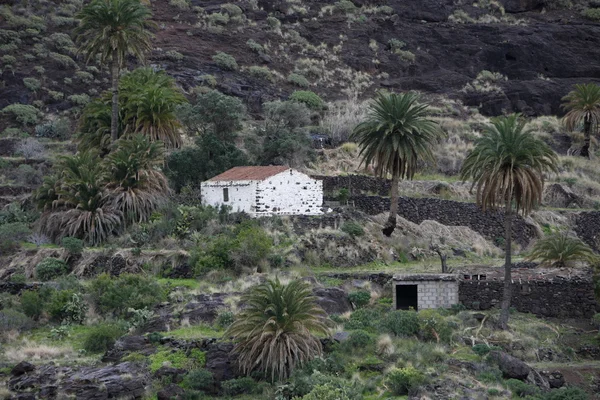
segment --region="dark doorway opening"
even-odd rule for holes
[[[396,285],[396,310],[407,310],[411,308],[417,311],[418,307],[418,293],[417,289],[418,285]]]

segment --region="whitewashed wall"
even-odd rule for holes
[[[261,181],[207,181],[202,183],[201,188],[202,204],[218,207],[222,204],[230,205],[234,211],[243,211],[253,216],[282,215],[317,215],[322,213],[323,194],[322,181],[312,179],[307,175],[290,169]],[[229,201],[224,202],[223,188],[229,189]]]
[[[322,213],[323,193],[322,181],[316,180],[311,178],[307,175],[291,169],[283,172],[266,179],[258,183],[256,195],[256,215],[317,215]]]
[[[206,181],[201,184],[201,188],[202,204],[218,207],[223,204],[231,206],[233,211],[238,212],[243,211],[252,215],[255,211],[256,191],[257,181]],[[229,196],[229,201],[224,202],[223,188],[228,188]]]

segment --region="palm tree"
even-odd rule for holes
[[[150,68],[138,68],[122,77],[119,86],[119,114],[117,132],[118,137],[127,136],[138,133],[148,136],[152,141],[161,140],[169,147],[179,147],[181,143],[180,129],[181,125],[174,112],[178,106],[187,101],[181,92],[176,86],[174,80],[162,71],[155,71]],[[100,98],[87,104],[80,120],[79,131],[79,150],[96,149],[102,149],[101,155],[107,154],[110,150],[111,94],[106,91]]]
[[[541,259],[543,266],[563,267],[567,267],[573,262],[578,261],[582,261],[590,263],[594,263],[598,261],[598,257],[594,252],[591,247],[584,243],[581,239],[571,236],[565,232],[549,234],[543,238],[536,241],[531,252],[528,257],[529,260]]]
[[[575,85],[575,89],[568,93],[563,99],[562,108],[567,112],[563,119],[568,130],[573,131],[579,124],[583,122],[584,134],[584,143],[580,155],[584,157],[590,158],[590,149],[591,135],[592,131],[600,126],[600,86],[596,84],[591,83]]]
[[[86,54],[86,58],[88,62],[98,56],[101,63],[111,62],[112,96],[111,137],[113,144],[118,138],[118,112],[119,74],[127,55],[133,55],[143,62],[145,53],[151,50],[151,33],[147,30],[151,25],[149,20],[151,13],[147,7],[141,4],[139,0],[93,0],[77,15],[81,21],[76,30],[77,42],[80,46],[80,51]]]
[[[126,113],[125,118],[126,124],[124,133],[142,133],[154,141],[158,140],[162,141],[169,147],[179,147],[181,143],[181,137],[179,131],[181,125],[175,113],[178,106],[187,102],[180,90],[176,87],[174,79],[166,75],[163,70],[157,72],[149,68],[139,68],[122,78],[122,89],[126,94],[124,101]]]
[[[476,202],[483,210],[496,209],[503,205],[505,212],[505,271],[502,307],[499,324],[502,329],[507,329],[512,288],[511,281],[511,246],[513,210],[526,215],[541,203],[544,183],[544,172],[557,170],[557,157],[547,144],[533,135],[531,131],[525,129],[525,121],[520,119],[519,115],[515,114],[492,119],[492,123],[475,143],[475,147],[467,156],[463,164],[461,175],[463,180],[473,179],[473,187],[477,187]]]
[[[246,306],[226,332],[226,336],[232,336],[237,343],[233,350],[240,355],[238,361],[242,371],[247,374],[257,370],[271,376],[271,380],[287,378],[292,370],[313,358],[322,354],[322,347],[320,341],[314,334],[329,335],[330,322],[326,317],[325,313],[316,303],[309,285],[302,281],[294,281],[286,285],[280,283],[278,279],[274,281],[270,280],[253,288],[243,296],[243,301]]]
[[[374,163],[376,175],[383,177],[391,173],[392,177],[390,200],[390,214],[387,222],[382,231],[386,236],[390,236],[395,229],[398,207],[398,185],[400,179],[412,179],[416,171],[420,159],[433,159],[432,146],[443,134],[439,128],[438,124],[426,117],[428,105],[419,102],[416,93],[405,93],[403,94],[379,94],[370,105],[367,120],[359,124],[352,133],[351,139],[358,142],[360,149],[359,155],[365,168]]]
[[[148,219],[152,212],[164,201],[169,190],[166,177],[158,168],[164,163],[164,150],[161,144],[149,141],[147,137],[138,134],[129,139],[122,138],[118,142],[118,148],[106,157],[106,169],[110,177],[107,186],[109,192],[108,196],[112,199],[115,208],[123,214],[126,221],[142,222]]]
[[[50,209],[48,201],[39,201],[39,205],[47,209],[41,220],[41,230],[55,241],[67,236],[78,237],[91,244],[97,244],[103,241],[120,226],[122,213],[114,207],[111,199],[105,189],[106,175],[97,153],[89,151],[79,153],[74,156],[62,157],[57,166],[59,173],[53,191],[46,187],[52,183],[49,179],[46,185],[42,185],[43,191],[38,193],[38,199],[44,196],[48,197],[53,196]]]

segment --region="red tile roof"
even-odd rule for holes
[[[243,167],[235,167],[212,178],[208,181],[235,181],[258,180],[263,180],[272,176],[276,175],[289,169],[287,166],[245,166]]]

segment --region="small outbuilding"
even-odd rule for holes
[[[247,213],[254,217],[277,215],[317,215],[322,214],[323,197],[323,188],[322,181],[314,179],[303,173],[285,166],[246,166],[242,167],[235,167],[206,181],[201,184],[201,204],[214,206],[227,205],[231,206],[234,211]]]
[[[412,309],[418,310],[432,308],[447,308],[459,303],[459,277],[455,274],[397,274],[393,276],[393,286],[394,290],[393,295],[395,309],[403,310]]]

